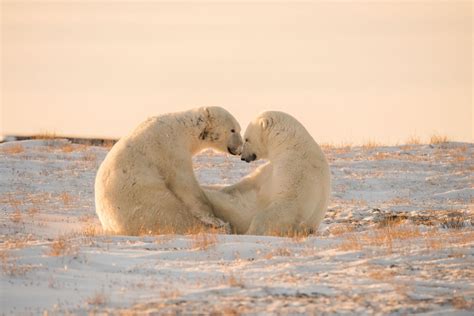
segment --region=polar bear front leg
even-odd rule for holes
[[[217,228],[222,228],[227,233],[231,233],[231,228],[229,224],[218,218],[214,215],[212,206],[192,174],[188,176],[182,174],[178,177],[176,177],[174,183],[171,183],[170,188],[173,192],[183,203],[187,208],[191,214],[205,224]]]

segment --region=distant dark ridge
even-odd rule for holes
[[[78,138],[72,137],[50,136],[48,135],[44,136],[40,135],[26,136],[18,136],[8,135],[3,138],[0,142],[18,141],[27,140],[39,140],[44,139],[48,140],[55,139],[67,139],[72,143],[93,146],[100,146],[109,147],[116,143],[119,139],[112,139],[90,138]]]

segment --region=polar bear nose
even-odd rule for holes
[[[244,157],[241,158],[242,161],[247,161],[245,162],[250,163],[252,161],[256,160],[257,157],[256,154],[251,154],[250,156]]]

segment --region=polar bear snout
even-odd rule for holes
[[[229,142],[227,146],[227,150],[230,154],[235,155],[240,155],[242,151],[242,138],[240,134],[241,133],[238,133],[232,132],[232,134],[229,140]]]
[[[247,161],[245,162],[249,163],[256,160],[257,158],[256,154],[254,153],[253,153],[249,155],[244,157],[243,155],[241,158],[242,161]]]
[[[236,148],[227,147],[228,152],[233,155],[240,155],[241,151],[240,152],[240,147]]]

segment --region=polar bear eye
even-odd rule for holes
[[[235,129],[231,129],[231,133],[235,133]]]
[[[246,137],[245,142],[249,142],[249,139],[247,138]]]

